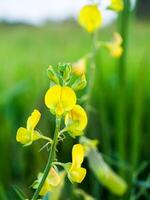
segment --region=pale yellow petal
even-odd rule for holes
[[[43,137],[42,136],[38,131],[33,131],[32,136],[32,141],[35,141]]]
[[[47,194],[49,192],[54,191],[52,190],[60,184],[60,177],[59,175],[53,167],[50,169],[50,170],[48,175],[40,192],[40,195],[43,196]]]
[[[113,38],[114,36],[114,43],[120,45],[122,44],[123,40],[121,36],[118,32],[115,32]]]
[[[48,178],[48,181],[51,186],[55,186],[56,187],[60,182],[60,177],[56,170],[52,167],[50,170],[49,174],[47,178]]]
[[[78,61],[74,63],[73,63],[72,67],[72,71],[75,75],[79,76],[85,73],[86,71],[86,60],[87,59],[83,58]]]

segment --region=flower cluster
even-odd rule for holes
[[[100,9],[98,4],[91,4],[89,5],[85,5],[80,11],[80,13],[78,19],[79,24],[88,32],[94,34],[102,25],[103,21],[102,12]],[[121,46],[122,44],[122,38],[119,33],[115,33],[114,36],[114,40],[111,42],[100,42],[97,44],[97,48],[101,47],[105,47],[108,49],[112,57],[119,58],[122,54],[123,50]],[[110,9],[116,12],[122,11],[124,6],[123,1],[124,0],[110,0],[110,3],[107,9]],[[80,65],[84,66],[84,63],[80,61],[81,62],[77,63],[80,68],[80,69],[84,70],[84,68]],[[77,67],[76,72],[76,73],[80,73],[77,71],[79,71]]]
[[[49,192],[51,192],[63,181],[58,170],[57,165],[62,166],[67,173],[67,175],[70,181],[73,182],[81,183],[84,178],[86,174],[86,169],[80,166],[83,162],[84,158],[84,150],[82,144],[77,144],[73,146],[72,153],[72,163],[63,163],[55,162],[56,160],[55,156],[56,152],[56,146],[59,141],[63,139],[64,132],[68,132],[69,135],[74,138],[77,136],[83,135],[85,128],[87,124],[87,116],[85,111],[77,102],[76,91],[83,89],[86,85],[86,79],[84,73],[80,73],[76,74],[73,67],[69,64],[63,64],[59,63],[56,68],[49,66],[47,73],[50,80],[51,86],[47,91],[45,95],[45,104],[49,110],[56,118],[56,128],[53,140],[50,138],[41,134],[39,131],[35,130],[35,128],[41,117],[41,113],[37,109],[33,111],[31,115],[27,120],[27,128],[20,127],[17,132],[16,140],[25,146],[31,145],[35,141],[41,139],[47,140],[51,146],[51,150],[50,155],[52,155],[52,161],[50,164],[49,171],[46,172],[47,176],[43,173],[39,173],[36,181],[32,185],[34,189],[38,190],[40,188],[38,195],[44,196]],[[61,123],[64,119],[64,126],[61,130]],[[43,184],[40,183],[43,182]]]
[[[52,139],[44,135],[35,129],[41,117],[41,114],[36,108],[28,118],[26,128],[21,127],[17,130],[16,139],[17,141],[25,146],[31,145],[35,141],[41,139],[48,141],[42,148],[42,150],[45,146],[50,145],[49,152],[49,157],[47,164],[43,173],[39,173],[32,186],[36,190],[31,200],[37,200],[39,196],[44,196],[50,192],[52,197],[58,190],[64,182],[66,174],[71,183],[81,183],[86,175],[86,169],[82,167],[82,164],[86,155],[88,157],[89,165],[92,170],[102,184],[115,194],[122,195],[125,193],[127,186],[126,182],[123,180],[105,163],[97,149],[97,140],[91,140],[83,136],[88,121],[86,112],[82,106],[78,104],[77,91],[84,89],[87,83],[85,73],[86,75],[87,62],[88,58],[95,59],[96,50],[101,47],[105,47],[113,57],[118,58],[122,55],[123,50],[122,45],[123,40],[119,33],[115,33],[112,41],[104,42],[103,41],[97,42],[93,39],[93,52],[88,54],[72,64],[64,63],[60,63],[55,67],[50,65],[47,70],[47,74],[50,80],[50,86],[45,95],[44,101],[51,114],[55,116],[55,120],[56,122],[54,135]],[[103,20],[103,16],[98,4],[91,4],[83,7],[80,12],[78,20],[80,25],[89,33],[94,36],[97,30],[102,26]],[[58,162],[56,154],[57,150],[57,144],[65,138],[63,133],[68,133],[73,138],[80,136],[80,144],[75,144],[72,148],[72,162],[64,163]],[[106,8],[118,12],[123,9],[123,0],[110,0],[110,5]],[[82,98],[88,99],[88,104],[90,104],[89,98],[90,99],[93,83],[89,83],[89,87],[86,94]],[[92,61],[91,68],[94,71],[95,67],[95,61]],[[94,73],[91,74],[91,80],[94,80]],[[63,170],[59,171],[59,167],[63,167]],[[80,189],[78,192],[84,194],[86,196]]]

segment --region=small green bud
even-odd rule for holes
[[[59,84],[59,78],[58,78],[56,73],[51,65],[50,65],[47,70],[47,74],[51,81],[52,81],[57,84]]]
[[[70,77],[72,70],[72,66],[68,63],[59,63],[57,67],[59,73],[62,78],[63,81],[65,82],[69,80],[70,78]]]
[[[86,87],[87,83],[86,79],[85,74],[82,74],[74,83],[72,86],[72,87],[75,91],[84,89]]]
[[[63,73],[63,79],[64,81],[68,81],[70,78],[71,73],[72,69],[71,65],[70,64],[66,64],[65,69]]]

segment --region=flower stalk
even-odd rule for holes
[[[124,161],[125,159],[126,161],[126,127],[125,123],[126,119],[126,110],[125,106],[126,98],[126,67],[127,55],[128,35],[129,24],[130,4],[130,0],[124,0],[124,9],[120,17],[120,33],[123,39],[123,43],[122,45],[123,49],[123,53],[119,60],[118,77],[118,100],[117,111],[116,126],[117,142],[116,147],[117,145],[117,150],[119,158]],[[120,172],[123,176],[124,174],[124,173],[121,168],[120,171]]]
[[[49,171],[52,166],[53,162],[55,161],[56,155],[56,148],[58,140],[58,136],[60,131],[61,121],[61,117],[56,117],[56,125],[54,135],[53,142],[49,153],[49,157],[47,163],[47,164],[44,171],[43,176],[39,185],[34,194],[32,198],[32,200],[36,200],[38,197],[44,183],[48,175]]]
[[[96,57],[97,45],[96,41],[97,43],[97,36],[95,31],[93,34],[92,32],[92,46],[91,59],[90,72],[90,79],[88,81],[88,85],[86,95],[87,97],[86,110],[89,117],[89,109],[91,102],[92,91],[93,89],[95,76],[96,68]]]

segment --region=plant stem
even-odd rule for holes
[[[60,129],[61,122],[61,118],[60,117],[56,117],[56,126],[54,135],[53,140],[53,141],[49,155],[49,156],[46,167],[45,168],[42,179],[32,198],[32,200],[36,200],[38,197],[44,183],[46,179],[50,169],[52,166],[53,161],[55,160],[56,154],[56,147],[58,140],[58,136]]]
[[[122,13],[121,14],[121,23],[120,32],[123,39],[123,53],[121,57],[120,58],[118,73],[119,78],[118,87],[118,95],[117,100],[118,98],[117,105],[117,111],[116,126],[117,142],[116,147],[117,145],[117,152],[119,156],[120,159],[124,161],[126,158],[126,115],[126,110],[125,106],[126,100],[126,90],[125,92],[126,86],[126,79],[125,81],[126,75],[126,69],[127,53],[128,35],[129,23],[130,5],[130,0],[124,0],[124,9]],[[123,175],[123,171],[120,169],[121,174]]]
[[[134,94],[134,110],[132,119],[131,136],[131,158],[130,162],[132,167],[132,170],[135,170],[137,167],[139,163],[140,154],[141,148],[141,143],[142,139],[141,138],[142,132],[141,125],[143,110],[144,94],[144,82],[146,71],[147,62],[146,58],[148,58],[144,56],[139,69],[137,77]],[[147,56],[148,55],[144,52],[146,54],[143,54]]]
[[[91,61],[89,73],[90,73],[90,79],[88,81],[88,85],[86,95],[87,93],[87,100],[85,108],[86,107],[87,114],[89,118],[89,108],[91,103],[91,99],[92,93],[94,82],[95,76],[96,64],[95,60],[96,56],[96,33],[93,33],[92,36],[92,48]]]
[[[90,114],[91,100],[93,89],[95,81],[96,64],[96,60],[97,44],[97,35],[95,31],[92,35],[92,46],[91,59],[90,68],[88,74],[88,78],[89,76],[87,91],[86,90],[87,99],[86,103],[85,108],[86,109],[89,121],[90,121]],[[97,199],[99,199],[99,188],[98,190],[99,185],[97,181],[97,180],[94,179],[93,176],[89,175],[89,178],[92,185],[93,183],[93,188],[91,192],[92,192],[93,196],[96,196]],[[91,131],[88,132],[89,136],[91,136],[89,135],[93,132]]]

